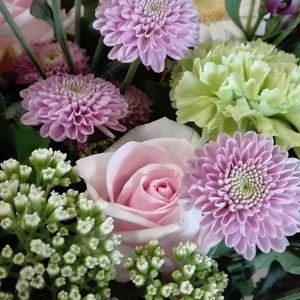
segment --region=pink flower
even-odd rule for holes
[[[122,119],[121,123],[125,125],[127,129],[131,129],[135,127],[136,126],[140,125],[149,121],[151,109],[150,108],[151,103],[147,95],[140,90],[133,86],[130,86],[126,91],[125,95],[124,96],[126,101],[128,105],[128,112],[127,116],[123,119]]]
[[[248,132],[244,134],[236,133],[233,138],[221,133],[216,142],[212,141],[196,150],[197,157],[189,162],[188,170],[183,182],[182,202],[189,207],[200,210],[203,214],[200,224],[201,229],[198,241],[200,245],[214,246],[225,237],[226,246],[233,247],[240,254],[249,260],[254,258],[256,251],[256,245],[262,252],[268,252],[272,249],[278,252],[283,252],[288,244],[286,236],[290,236],[300,231],[300,225],[299,160],[292,158],[288,158],[288,152],[280,150],[278,146],[274,146],[272,140],[252,132]]]
[[[77,162],[79,175],[85,180],[90,197],[96,201],[105,201],[107,205],[103,212],[114,218],[114,231],[122,234],[121,238],[124,244],[131,249],[138,244],[146,243],[152,239],[159,239],[163,245],[170,248],[180,241],[193,240],[198,232],[198,224],[190,217],[200,218],[200,211],[185,213],[178,204],[177,193],[181,185],[181,180],[185,171],[184,163],[194,155],[194,148],[191,142],[196,134],[192,129],[169,120],[164,119],[137,127],[127,134],[132,141],[125,144],[121,144],[127,140],[126,135],[121,143],[108,149],[106,152],[81,159]],[[161,137],[134,143],[135,137],[138,141],[142,135],[146,139],[156,136]],[[168,138],[162,136],[173,136]],[[159,127],[164,129],[159,131]]]
[[[162,72],[164,68],[164,62],[167,55],[175,59],[180,59],[184,57],[188,54],[188,48],[196,45],[198,41],[198,20],[197,13],[194,8],[192,1],[188,0],[105,0],[101,2],[96,10],[96,20],[93,25],[95,29],[98,29],[103,36],[105,45],[113,47],[108,56],[111,59],[116,59],[122,62],[127,63],[132,62],[139,57],[145,66],[150,66],[156,72]]]
[[[7,7],[25,38],[29,42],[39,42],[51,39],[53,36],[53,31],[49,25],[45,21],[34,18],[29,11],[32,1],[33,0],[4,0],[4,3]],[[10,29],[0,13],[0,72],[10,71],[13,70],[12,60],[22,52],[17,41]],[[62,13],[63,23],[65,28],[69,27],[74,20],[74,10],[71,10],[67,15],[64,10]]]
[[[92,75],[65,75],[63,76],[52,76],[45,80],[40,81],[21,91],[20,95],[23,97],[22,105],[27,112],[22,116],[21,121],[27,125],[38,125],[42,124],[40,131],[41,136],[46,137],[50,137],[56,141],[62,141],[67,138],[77,140],[84,143],[87,139],[87,135],[94,133],[94,126],[110,137],[115,137],[109,129],[120,131],[125,131],[127,128],[120,124],[119,120],[125,117],[127,113],[127,104],[117,88],[111,83],[100,78],[96,78]]]
[[[299,0],[263,0],[263,3],[267,11],[271,13],[276,13],[279,15],[292,15],[296,13],[299,7]]]
[[[39,43],[35,43],[31,45],[33,51],[40,63],[42,68],[45,72],[48,77],[54,75],[60,75],[70,72],[69,68],[66,62],[62,51],[58,43],[54,42],[43,42]],[[17,73],[16,82],[20,84],[30,84],[35,82],[41,79],[40,75],[37,71],[35,67],[31,62],[27,54],[23,53],[14,62],[14,71]],[[69,41],[68,42],[68,46],[74,65],[75,69],[77,73],[87,73],[88,69],[87,58],[85,54],[86,50],[78,47],[79,46]]]

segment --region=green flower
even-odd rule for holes
[[[300,120],[299,116],[300,110],[300,70],[295,56],[278,50],[273,46],[258,40],[249,43],[231,42],[226,43],[214,42],[207,43],[190,53],[190,57],[178,62],[173,71],[171,85],[172,89],[170,94],[173,105],[177,110],[177,121],[181,123],[193,122],[203,130],[203,136],[209,139],[214,139],[220,131],[230,134],[236,131],[256,130],[266,136],[275,137],[276,143],[285,149],[300,147]]]

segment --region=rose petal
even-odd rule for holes
[[[76,162],[77,166],[75,170],[76,170],[79,176],[87,183],[94,188],[97,193],[99,197],[103,198],[105,200],[109,201],[108,193],[106,186],[106,175],[105,177],[108,162],[113,154],[111,153],[103,153],[99,154],[93,155],[81,159]]]
[[[131,141],[143,142],[144,141],[156,138],[161,138],[165,137],[172,138],[185,139],[189,141],[192,145],[197,146],[201,144],[202,140],[200,136],[196,133],[196,131],[189,127],[178,123],[168,119],[165,117],[150,123],[144,125],[138,126],[133,129],[121,138],[105,151],[110,152],[115,151],[123,145]]]
[[[111,158],[108,164],[107,169],[106,177],[108,194],[111,202],[116,202],[117,197],[118,198],[123,187],[131,175],[144,166],[148,164],[156,163],[161,164],[170,164],[181,165],[181,162],[175,157],[163,149],[154,145],[147,145],[142,143],[130,142],[123,146],[118,149]]]
[[[132,231],[124,231],[120,232],[121,234],[121,238],[122,242],[128,243],[131,244],[139,244],[146,243],[151,240],[156,239],[160,239],[171,234],[175,232],[179,229],[181,225],[178,223],[174,223],[176,224],[172,224],[164,226],[159,227],[140,230]]]

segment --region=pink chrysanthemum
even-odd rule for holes
[[[244,134],[236,133],[233,138],[221,133],[216,142],[212,141],[196,150],[196,158],[189,162],[188,171],[183,180],[182,203],[188,206],[200,209],[203,213],[203,217],[200,222],[201,230],[198,241],[200,245],[213,246],[225,237],[226,246],[233,247],[240,254],[249,260],[254,258],[256,251],[256,245],[262,252],[268,252],[272,249],[278,252],[283,252],[288,244],[286,236],[290,236],[300,231],[300,197],[299,160],[292,158],[288,158],[288,152],[280,150],[278,146],[274,146],[272,140],[252,132],[248,132]]]
[[[188,53],[188,48],[196,45],[198,41],[198,17],[191,0],[102,0],[96,10],[96,20],[93,25],[95,29],[98,29],[103,36],[105,45],[113,47],[108,56],[111,59],[116,59],[122,62],[127,63],[132,62],[139,57],[145,66],[150,66],[156,72],[162,72],[164,68],[164,62],[167,55],[177,60],[185,57]]]
[[[150,109],[151,102],[150,101],[146,94],[141,91],[134,86],[130,86],[126,91],[124,96],[126,101],[128,105],[128,113],[125,118],[121,120],[121,123],[125,125],[126,126],[128,130],[145,123],[149,121],[150,115],[151,110]]]
[[[55,75],[60,75],[65,74],[70,72],[69,67],[65,61],[63,53],[58,43],[54,42],[43,42],[39,43],[35,43],[31,45],[32,51],[36,56],[42,68],[48,77]],[[31,84],[36,82],[41,79],[40,75],[37,71],[35,67],[31,62],[27,54],[23,53],[14,61],[14,70],[17,74],[16,81],[19,84]],[[68,47],[77,73],[81,73],[85,74],[88,70],[87,57],[85,54],[86,50],[79,47],[75,44],[69,41],[68,43]]]
[[[109,129],[120,131],[125,131],[127,128],[118,122],[127,115],[127,104],[117,88],[111,83],[100,78],[96,78],[92,75],[66,75],[61,76],[52,76],[45,80],[40,81],[23,90],[20,94],[24,99],[21,103],[27,112],[22,116],[21,121],[27,125],[38,125],[42,124],[40,131],[41,136],[46,137],[50,137],[56,141],[62,141],[67,138],[84,142],[87,140],[87,135],[94,133],[94,127],[96,127],[109,137],[114,137]]]

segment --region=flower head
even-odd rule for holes
[[[292,15],[296,13],[299,6],[299,0],[263,0],[263,3],[267,11],[271,13],[276,13],[280,15]]]
[[[228,280],[226,273],[218,271],[218,264],[214,260],[207,256],[203,256],[197,251],[197,247],[194,243],[188,242],[184,243],[180,241],[179,245],[173,248],[173,257],[176,264],[176,270],[172,271],[171,276],[159,276],[160,271],[164,275],[161,268],[165,262],[163,249],[158,244],[157,240],[153,240],[142,246],[136,247],[135,252],[136,258],[128,257],[124,265],[129,272],[130,280],[138,287],[144,286],[146,294],[144,299],[168,299],[172,298],[177,299],[223,299],[222,294],[227,285]]]
[[[35,172],[25,180],[21,175],[23,165],[18,162],[7,161],[0,164],[1,170],[7,178],[0,178],[0,203],[6,203],[12,213],[8,214],[0,214],[0,229],[8,230],[13,239],[17,241],[18,247],[3,244],[0,248],[0,281],[2,281],[1,289],[11,292],[11,298],[4,297],[0,291],[0,299],[29,299],[33,297],[40,299],[51,299],[49,288],[55,287],[57,295],[65,294],[67,299],[84,299],[87,290],[95,295],[95,299],[108,299],[110,292],[108,284],[116,275],[115,266],[121,262],[122,255],[116,248],[120,241],[118,235],[110,234],[113,226],[111,218],[106,218],[102,210],[102,206],[87,198],[85,194],[69,189],[64,193],[55,192],[54,188],[58,186],[66,187],[78,181],[73,170],[67,170],[65,174],[61,172],[61,163],[65,163],[66,154],[50,149],[36,149],[27,160]],[[50,168],[57,170],[52,181],[43,179],[43,171]],[[3,283],[3,279],[12,284],[8,286]],[[7,191],[10,191],[10,197],[7,197]],[[6,226],[9,219],[11,226]],[[13,165],[14,173],[10,172]],[[58,295],[56,299],[62,299]]]
[[[126,101],[128,105],[128,112],[127,116],[123,119],[120,122],[126,126],[128,130],[144,123],[148,122],[150,117],[150,111],[151,113],[150,107],[151,103],[147,95],[140,90],[133,86],[130,86],[126,91],[125,95],[124,96]]]
[[[65,75],[61,76],[53,76],[47,79],[34,84],[20,93],[24,99],[22,103],[26,111],[21,120],[24,124],[31,125],[42,125],[40,132],[43,137],[50,137],[56,141],[62,141],[67,138],[71,139],[75,139],[81,142],[85,142],[88,136],[94,132],[94,126],[110,137],[115,137],[109,129],[120,131],[125,131],[126,127],[120,124],[119,120],[125,117],[127,113],[127,104],[117,88],[111,83],[100,78],[96,78],[92,75]]]
[[[41,42],[39,43],[35,43],[31,45],[33,52],[36,56],[41,65],[42,68],[48,77],[54,75],[60,75],[68,73],[70,71],[68,66],[64,59],[64,56],[59,44],[55,42]],[[32,63],[27,54],[23,53],[15,60],[14,65],[14,71],[17,73],[16,82],[20,84],[30,84],[40,80],[41,78],[35,67]],[[87,60],[84,49],[80,48],[75,44],[69,41],[68,43],[68,47],[74,63],[75,68],[78,73],[86,73],[88,69]]]
[[[199,13],[200,29],[199,35],[199,39],[200,43],[210,40],[214,40],[227,41],[234,39],[245,39],[245,35],[241,29],[235,24],[227,14],[225,6],[224,0],[205,1],[201,0],[193,0],[195,7]],[[240,4],[240,10],[239,10],[241,22],[244,26],[246,22],[251,4],[251,0],[242,0]],[[252,23],[255,22],[258,15],[258,8],[260,4],[260,0],[255,0],[255,5],[254,14],[252,19]]]
[[[294,158],[288,158],[288,152],[280,150],[278,146],[274,146],[272,140],[252,132],[248,132],[244,134],[236,133],[232,138],[224,134],[219,135],[216,141],[212,141],[197,149],[195,159],[190,160],[187,173],[183,180],[182,203],[189,207],[199,208],[203,214],[200,224],[201,229],[198,241],[200,245],[213,246],[225,237],[226,246],[233,247],[240,254],[250,261],[256,254],[256,245],[262,252],[268,252],[272,249],[278,252],[283,252],[288,244],[286,236],[290,236],[300,231],[300,192],[299,161]]]
[[[101,1],[96,11],[96,20],[93,25],[104,37],[104,43],[108,46],[113,47],[108,56],[111,59],[116,59],[125,63],[132,62],[139,57],[145,66],[150,66],[156,72],[162,72],[164,68],[164,62],[167,55],[175,59],[180,59],[188,54],[188,48],[196,45],[198,38],[198,30],[197,13],[193,8],[192,1],[180,0],[111,0]]]
[[[300,107],[300,69],[295,56],[278,50],[273,46],[259,40],[245,44],[237,42],[219,43],[213,42],[204,44],[196,50],[191,52],[190,57],[179,62],[173,71],[171,97],[174,106],[177,110],[177,121],[181,123],[193,122],[203,129],[203,136],[209,139],[214,139],[220,131],[232,134],[236,131],[245,131],[251,127],[266,136],[275,137],[276,143],[283,148],[287,149],[300,146],[300,121],[299,117]]]

